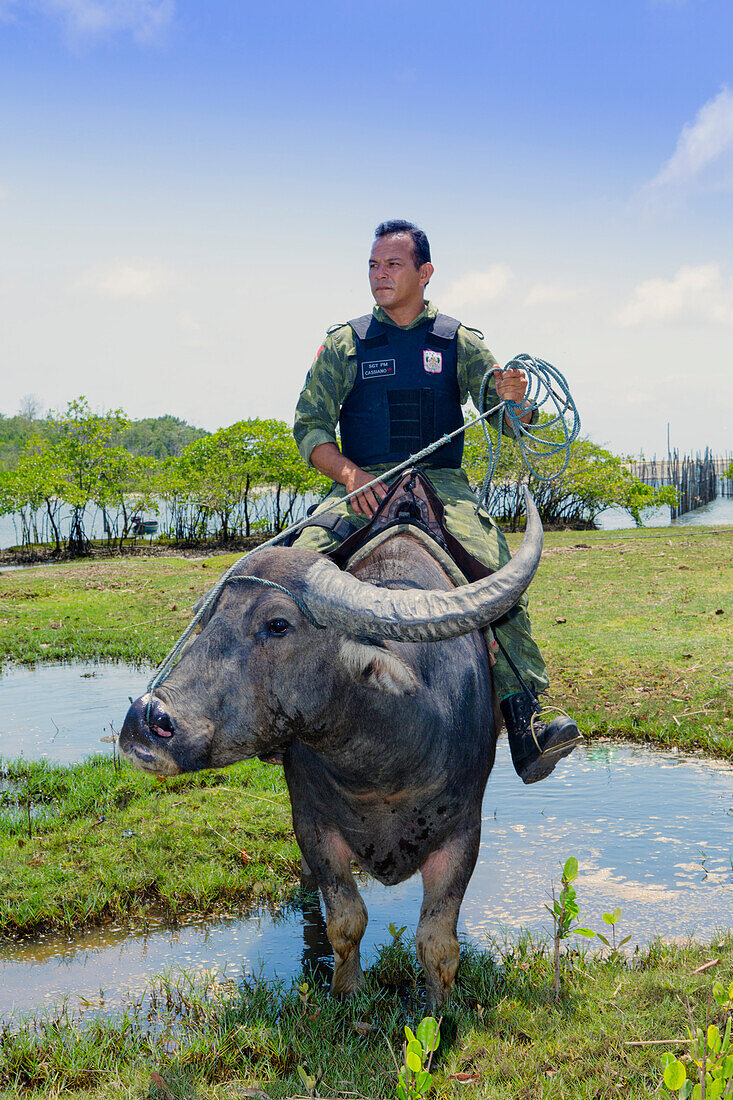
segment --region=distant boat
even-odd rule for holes
[[[152,520],[137,520],[133,527],[133,532],[134,536],[151,536],[157,533],[159,526],[158,521]]]

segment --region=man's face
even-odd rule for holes
[[[378,305],[389,311],[420,303],[423,298],[423,292],[433,272],[432,264],[426,263],[419,268],[415,265],[413,241],[408,234],[399,233],[379,238],[374,243],[369,260],[369,277],[372,294]]]

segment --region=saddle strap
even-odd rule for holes
[[[444,519],[445,509],[427,475],[420,468],[412,467],[393,483],[369,523],[350,534],[340,545],[325,555],[343,569],[352,555],[377,534],[388,527],[412,523],[421,528],[448,552],[469,581],[483,579],[493,572],[479,561],[446,529]]]
[[[281,542],[281,546],[291,546],[304,530],[311,526],[328,530],[341,542],[354,534],[356,529],[346,516],[339,516],[334,513],[325,513],[321,515],[315,515],[302,524],[298,530],[293,532]]]

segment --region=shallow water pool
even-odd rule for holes
[[[602,743],[580,748],[540,784],[524,788],[513,772],[503,738],[483,803],[483,835],[479,861],[462,908],[459,933],[479,945],[488,945],[492,936],[515,935],[524,927],[541,934],[550,925],[544,904],[567,856],[575,855],[581,865],[577,888],[583,923],[608,932],[601,913],[621,906],[620,936],[631,935],[628,951],[658,935],[668,939],[707,938],[733,923],[733,771],[731,765],[681,753],[653,751],[645,747]],[[152,923],[144,933],[113,925],[72,937],[48,936],[0,944],[0,1014],[43,1008],[67,996],[71,1007],[99,1004],[102,989],[104,1009],[116,1008],[152,976],[172,966],[198,970],[225,968],[229,977],[238,977],[242,971],[287,979],[297,975],[304,963],[313,964],[330,956],[319,906],[310,904],[274,918],[269,915],[194,922],[174,930]],[[370,918],[362,949],[367,961],[374,958],[377,946],[390,941],[390,921],[414,934],[422,898],[419,877],[395,887],[387,888],[371,881],[361,886]]]
[[[27,760],[44,759],[57,764],[76,763],[95,753],[111,752],[111,746],[101,742],[101,738],[112,736],[111,725],[118,731],[125,716],[130,696],[136,698],[144,693],[151,670],[122,664],[78,663],[68,664],[50,663],[33,667],[7,666],[0,671],[0,756],[10,760],[23,756]]]

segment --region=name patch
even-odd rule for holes
[[[361,366],[362,374],[362,379],[391,376],[395,375],[396,371],[396,361],[392,359],[365,362],[362,362]]]
[[[424,368],[426,372],[438,374],[442,372],[442,352],[429,349],[424,349],[423,354]]]

